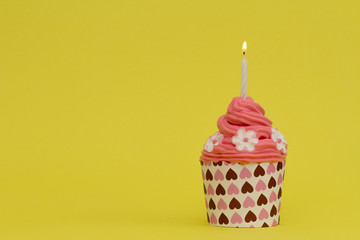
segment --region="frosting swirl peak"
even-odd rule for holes
[[[235,162],[243,164],[254,162],[274,162],[283,161],[286,156],[286,152],[287,144],[282,134],[272,127],[272,123],[265,115],[264,109],[250,97],[244,99],[240,97],[234,97],[229,106],[226,114],[220,117],[217,123],[219,132],[209,138],[204,147],[200,160],[205,161],[212,161],[216,162],[220,161]],[[208,151],[210,149],[213,151]]]

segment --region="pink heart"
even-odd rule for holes
[[[272,225],[272,226],[276,226],[277,224],[277,222],[274,218]]]
[[[205,166],[211,166],[212,162],[213,161],[204,161]]]
[[[278,185],[282,183],[283,181],[283,177],[281,173],[280,172],[278,179]]]
[[[231,223],[234,224],[238,223],[242,223],[243,220],[239,214],[235,212],[231,218]]]
[[[218,210],[222,210],[220,209],[226,210],[227,208],[227,206],[225,202],[221,199],[220,199],[217,206]]]
[[[252,225],[250,225],[250,228],[256,228]]]
[[[270,196],[269,201],[270,203],[276,201],[277,198],[275,193],[273,190]]]
[[[205,176],[203,171],[202,170],[202,175],[203,181],[205,178]]]
[[[206,199],[205,198],[206,208],[207,210],[208,208],[208,204]]]
[[[243,204],[244,208],[253,207],[255,206],[255,203],[252,198],[248,196],[245,200]]]
[[[259,218],[260,220],[267,219],[269,216],[268,212],[263,208],[260,213]]]
[[[275,166],[271,163],[270,163],[267,169],[267,174],[270,174],[275,172]]]
[[[228,189],[228,194],[230,195],[234,194],[238,194],[239,193],[239,189],[232,183],[231,183]]]
[[[217,220],[214,214],[212,213],[210,221],[212,224],[217,224]]]
[[[247,178],[251,178],[252,175],[250,171],[245,167],[244,167],[240,173],[240,178],[242,179]]]
[[[224,164],[227,166],[230,165],[234,165],[236,163],[230,162],[226,162],[225,160]]]
[[[280,213],[281,202],[279,202],[278,209],[278,213]]]
[[[208,195],[214,195],[214,190],[212,186],[211,185],[210,183],[208,186]]]
[[[256,191],[266,190],[264,189],[266,189],[266,184],[261,180],[259,180],[256,186]]]
[[[221,171],[218,169],[215,174],[215,180],[224,180],[224,177]]]

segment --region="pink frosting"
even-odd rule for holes
[[[268,118],[264,116],[265,112],[263,108],[259,104],[255,103],[251,97],[244,99],[240,97],[234,97],[228,108],[227,113],[219,118],[217,123],[219,131],[224,137],[221,142],[221,143],[213,147],[213,151],[209,152],[205,150],[202,151],[202,156],[199,158],[203,161],[211,161],[216,162],[220,161],[235,162],[243,164],[254,162],[279,162],[285,160],[286,155],[287,154],[277,149],[276,142],[271,138],[272,132],[272,123]],[[232,141],[232,137],[237,134],[238,128],[243,128],[247,131],[252,130],[256,132],[256,136],[259,140],[253,151],[249,152],[245,150],[243,151],[238,151]]]

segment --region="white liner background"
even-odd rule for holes
[[[265,227],[278,225],[280,213],[284,171],[285,167],[284,162],[276,163],[251,163],[243,165],[236,163],[221,162],[219,165],[210,161],[202,163],[202,172],[208,218],[210,224],[218,226],[231,227]],[[242,206],[238,209],[233,207],[237,204],[232,204],[233,209],[230,209],[230,203],[234,197]],[[267,203],[262,202],[260,207],[258,204],[258,200],[261,194],[265,195]],[[253,192],[243,193],[241,188],[250,190],[252,186]],[[255,175],[255,171],[258,166],[261,166]],[[272,177],[272,186],[269,187],[269,183]],[[248,212],[251,211],[255,216]],[[235,179],[234,172],[237,178]],[[229,171],[231,168],[233,172]],[[237,187],[231,186],[232,184]]]

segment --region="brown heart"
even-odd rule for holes
[[[210,223],[209,215],[207,213],[207,222]]]
[[[216,189],[216,194],[219,195],[225,195],[225,190],[221,184],[218,184],[217,188]]]
[[[229,221],[225,214],[223,213],[222,213],[219,218],[219,223],[220,225],[225,224],[226,226],[229,222]]]
[[[255,222],[257,220],[256,215],[251,211],[250,211],[246,214],[245,221],[246,222],[248,223],[252,221]]]
[[[265,170],[259,165],[258,165],[255,170],[254,172],[254,176],[256,177],[260,176],[264,176],[265,174]]]
[[[285,170],[284,168],[283,177],[283,182],[284,180],[285,174]]]
[[[213,176],[209,170],[207,170],[206,175],[206,180],[210,180],[211,182],[213,180]]]
[[[231,169],[229,169],[226,175],[226,179],[229,180],[233,179],[234,180],[238,179],[237,178],[237,174]]]
[[[283,167],[283,166],[282,162],[278,162],[277,167],[277,171],[281,170]]]
[[[213,162],[213,165],[216,166],[222,166],[222,161],[218,161],[220,162],[215,163],[217,162]]]
[[[270,215],[272,217],[276,215],[277,214],[277,210],[274,204],[271,210]]]
[[[241,204],[240,203],[237,199],[233,198],[230,202],[229,204],[229,208],[232,209],[236,209],[234,208],[239,209],[241,208]]]
[[[272,177],[271,177],[268,183],[268,188],[270,189],[274,187],[276,187],[276,182],[274,178]]]
[[[203,183],[204,193],[207,194],[207,192],[204,184]]]
[[[203,162],[201,160],[200,162],[201,166],[203,166]]]
[[[269,227],[269,225],[264,222],[265,223],[261,226],[264,227]]]
[[[246,181],[242,187],[241,191],[242,191],[243,194],[248,193],[246,192],[252,193],[253,191],[253,187]]]
[[[282,195],[282,188],[280,186],[278,193],[278,199],[280,199]]]
[[[268,202],[266,197],[262,194],[261,194],[258,199],[257,201],[257,205],[259,206],[264,205],[268,204],[266,203]]]
[[[210,198],[209,205],[209,209],[215,210],[216,208],[215,202],[211,199]]]

